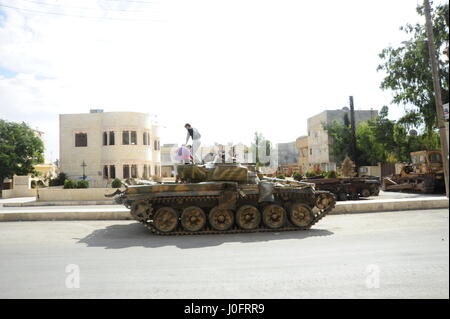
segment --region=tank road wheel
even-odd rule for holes
[[[153,223],[156,229],[160,231],[165,233],[172,232],[177,227],[178,223],[178,217],[176,212],[173,208],[169,207],[160,207],[156,212],[154,216]]]
[[[131,213],[134,218],[139,221],[146,221],[150,218],[150,214],[152,210],[151,206],[145,201],[143,200],[138,200],[140,201],[136,201],[131,204]]]
[[[335,198],[330,197],[333,196],[325,193],[320,193],[316,200],[316,204],[317,208],[321,210],[329,208]]]
[[[272,229],[276,229],[282,227],[285,223],[286,216],[286,212],[284,208],[279,205],[273,204],[270,205],[264,208],[263,213],[263,221],[266,226]]]
[[[364,188],[361,192],[361,197],[369,197],[371,194],[370,190],[366,188]]]
[[[296,226],[299,227],[305,227],[311,224],[314,219],[314,214],[311,208],[305,204],[299,203],[295,203],[290,207],[289,212],[290,221]]]
[[[200,207],[192,206],[191,207],[185,208],[182,213],[181,218],[181,224],[185,230],[192,232],[194,232],[198,231],[204,227],[206,223],[206,216],[204,212]]]
[[[236,216],[236,221],[239,227],[243,229],[250,230],[257,228],[260,223],[261,217],[261,215],[257,207],[250,205],[244,205],[238,209]]]
[[[233,226],[234,222],[234,214],[232,210],[219,208],[220,207],[215,207],[210,211],[209,216],[209,222],[213,229],[221,231],[224,231],[229,229]]]
[[[337,194],[337,197],[339,201],[346,201],[347,199],[347,194],[343,192],[341,192]]]

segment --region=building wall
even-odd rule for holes
[[[297,164],[299,153],[298,155],[298,150],[296,146],[296,142],[290,142],[288,143],[278,143],[277,145],[278,157],[278,164],[279,166],[291,164]]]
[[[105,187],[111,180],[111,166],[115,166],[115,177],[123,179],[123,165],[137,165],[137,178],[143,178],[145,164],[149,171],[148,176],[160,176],[161,156],[159,149],[160,140],[158,126],[152,124],[149,114],[133,112],[103,112],[101,113],[69,114],[60,114],[60,165],[61,171],[67,174],[70,179],[78,180],[82,178],[83,173],[82,162],[86,162],[85,174],[90,182],[91,187]],[[136,144],[124,145],[121,140],[123,131],[136,131]],[[87,147],[75,147],[75,133],[87,133]],[[110,145],[110,132],[114,132],[114,145]],[[148,133],[148,145],[144,145],[144,133]],[[105,164],[108,168],[108,177],[104,176],[104,170]],[[107,132],[106,145],[104,145],[104,132]]]
[[[307,120],[308,131],[309,163],[312,166],[319,164],[323,170],[336,170],[336,163],[334,158],[330,152],[330,146],[333,141],[323,127],[323,124],[330,125],[332,124],[334,120],[343,123],[345,114],[348,114],[348,118],[350,122],[350,114],[349,110],[341,109],[343,110],[327,110],[312,117]],[[355,110],[355,124],[357,128],[361,122],[375,118],[378,114],[378,110]]]
[[[297,164],[301,170],[305,173],[310,169],[309,160],[309,151],[308,140],[308,136],[302,136],[296,139],[296,145],[298,152],[298,160]]]

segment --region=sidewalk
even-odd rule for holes
[[[21,207],[7,208],[3,207],[0,211],[0,221],[37,221],[60,220],[128,220],[132,219],[128,209],[120,205],[105,205],[97,206],[94,205],[90,206],[59,206],[37,207]],[[390,211],[447,208],[449,207],[449,200],[445,197],[440,196],[438,197],[415,198],[397,199],[372,200],[362,201],[364,200],[353,201],[337,202],[336,206],[330,214],[364,213],[365,212],[373,212]]]

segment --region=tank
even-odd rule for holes
[[[163,235],[215,234],[227,233],[306,230],[318,222],[334,208],[336,201],[332,192],[316,190],[313,183],[309,183],[269,178],[265,178],[258,173],[254,165],[229,164],[215,164],[213,165],[177,165],[177,182],[165,183],[155,183],[144,185],[125,185],[125,191],[118,190],[113,194],[105,196],[114,197],[116,202],[124,205],[130,209],[131,216],[156,234]]]
[[[338,200],[344,201],[348,199],[355,200],[363,197],[378,196],[380,191],[381,185],[379,178],[374,176],[369,176],[365,177],[337,178],[310,178],[301,181],[312,182],[316,185],[316,190],[326,190],[332,192]]]

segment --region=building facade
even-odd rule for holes
[[[337,164],[333,156],[330,152],[330,146],[333,142],[332,139],[324,128],[324,125],[331,125],[335,120],[343,124],[345,116],[348,116],[348,120],[350,120],[350,110],[346,107],[341,110],[326,110],[310,118],[308,118],[307,123],[308,130],[309,164],[312,167],[319,164],[322,170],[336,170]],[[375,119],[378,115],[378,110],[354,110],[355,120],[355,126],[358,127],[360,123],[371,119]]]
[[[176,165],[175,154],[176,150],[179,148],[178,144],[163,144],[161,148],[161,176],[165,178],[169,177],[173,177],[175,174],[175,163]]]
[[[312,168],[311,167],[309,163],[309,158],[308,154],[309,154],[308,140],[308,136],[302,136],[296,139],[296,145],[298,152],[298,160],[297,164],[300,170],[304,173],[305,173]]]
[[[115,178],[123,179],[132,178],[150,179],[161,176],[161,161],[159,127],[152,122],[149,114],[133,112],[104,112],[100,110],[91,110],[91,113],[77,114],[61,114],[59,118],[60,122],[60,170],[68,175],[68,178],[75,180],[83,179],[83,174],[90,183],[90,187],[105,187]]]
[[[298,161],[298,156],[299,156],[297,147],[296,146],[296,142],[289,142],[287,143],[278,143],[277,146],[278,164],[279,166],[290,165],[296,165]]]

